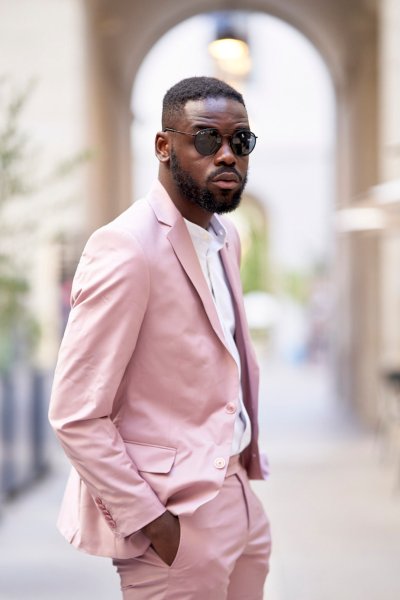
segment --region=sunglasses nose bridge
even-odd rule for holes
[[[232,142],[232,135],[222,135],[220,143],[214,155],[216,163],[224,162],[225,163],[232,164],[236,163],[236,154],[233,147]]]

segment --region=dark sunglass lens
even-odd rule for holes
[[[196,149],[200,154],[205,155],[210,155],[215,153],[221,145],[222,140],[220,135],[217,130],[209,129],[211,130],[203,130],[198,132],[195,137],[195,145]]]
[[[239,131],[234,135],[232,137],[231,146],[236,155],[240,156],[247,155],[251,153],[255,146],[256,140],[256,136],[252,132],[246,131]]]

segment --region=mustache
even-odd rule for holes
[[[220,175],[229,174],[234,174],[238,179],[241,183],[243,181],[243,177],[240,174],[236,169],[235,167],[228,167],[224,166],[226,167],[220,167],[213,172],[207,179],[210,181],[216,177]]]

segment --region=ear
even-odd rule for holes
[[[155,140],[155,153],[157,157],[160,162],[165,163],[169,161],[170,156],[170,152],[169,137],[167,132],[157,132]]]

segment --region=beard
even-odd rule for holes
[[[236,209],[240,204],[242,193],[247,182],[247,173],[243,179],[233,167],[221,167],[208,177],[207,181],[224,172],[234,172],[240,179],[241,186],[232,194],[231,190],[222,190],[218,193],[223,199],[219,199],[216,194],[205,187],[201,187],[189,173],[182,168],[174,151],[172,148],[170,158],[170,165],[172,177],[178,189],[185,199],[207,211],[207,212],[221,214],[230,212]]]

